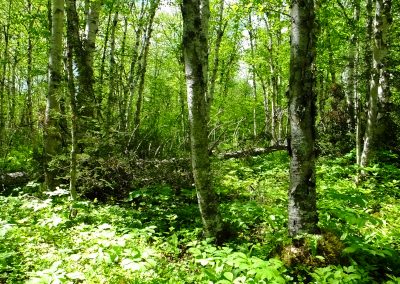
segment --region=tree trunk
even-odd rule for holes
[[[66,68],[66,72],[68,80],[68,90],[70,97],[71,121],[71,141],[70,164],[70,195],[73,202],[77,199],[76,180],[77,182],[77,151],[78,139],[77,135],[78,121],[79,115],[77,109],[77,104],[75,86],[74,80],[73,63],[73,46],[68,37],[67,42],[67,49]]]
[[[6,89],[5,86],[6,78],[7,64],[9,52],[9,36],[10,20],[11,0],[9,3],[8,19],[8,23],[4,26],[3,27],[4,43],[4,47],[2,67],[2,71],[0,79],[0,147],[2,147],[5,140],[5,122],[6,118],[5,109],[5,93]]]
[[[29,31],[32,31],[34,22],[33,21],[33,17],[29,20],[28,29],[28,41],[27,64],[27,78],[26,82],[27,86],[26,111],[23,117],[24,123],[25,125],[29,127],[30,133],[32,136],[33,132],[33,113],[32,106],[33,108],[32,91],[32,53],[33,49],[32,38],[32,33]],[[30,0],[28,0],[28,12],[31,16],[32,12],[32,4]]]
[[[256,115],[257,99],[257,90],[256,73],[255,54],[256,43],[256,39],[254,35],[253,24],[252,26],[251,9],[249,12],[249,26],[248,30],[252,61],[251,66],[252,85],[253,97],[253,136],[255,140],[257,136],[257,119]]]
[[[347,57],[347,65],[344,72],[343,76],[343,80],[345,84],[345,91],[347,107],[348,119],[348,126],[349,130],[354,131],[356,122],[355,104],[357,104],[355,101],[356,97],[358,97],[357,90],[357,75],[358,47],[358,29],[357,29],[360,16],[360,1],[354,1],[354,9],[352,18],[347,19],[349,27],[352,31],[349,39],[350,43],[349,51]]]
[[[368,100],[370,96],[370,86],[369,82],[371,78],[372,62],[372,52],[371,45],[373,30],[373,0],[367,0],[366,6],[367,14],[366,36],[364,49],[365,65],[365,72],[364,70],[366,81],[367,79],[365,94],[365,98]],[[361,166],[361,160],[363,149],[365,129],[365,120],[363,108],[364,102],[362,95],[357,94],[355,109],[356,121],[356,164]],[[356,181],[358,182],[361,177],[361,172],[359,172]]]
[[[183,49],[187,89],[191,145],[191,156],[193,172],[200,211],[206,236],[218,238],[222,230],[222,221],[219,213],[218,206],[217,196],[212,186],[212,176],[210,166],[210,161],[208,152],[207,105],[208,41],[209,0],[183,0],[182,10],[183,22]]]
[[[67,0],[67,23],[68,27],[67,31],[67,35],[74,51],[78,72],[78,82],[79,86],[77,96],[77,109],[79,117],[84,118],[86,124],[84,125],[78,127],[78,134],[81,135],[86,127],[90,120],[95,117],[97,101],[95,97],[94,88],[93,57],[95,49],[95,41],[98,28],[98,20],[101,4],[98,0],[92,3],[91,9],[88,11],[86,27],[86,33],[83,41],[79,32],[79,19],[76,8],[76,0]]]
[[[64,0],[52,0],[52,31],[50,47],[49,74],[49,80],[45,114],[44,135],[45,170],[45,184],[49,190],[55,190],[56,180],[55,172],[49,168],[49,163],[55,155],[60,154],[61,144],[60,130],[59,123],[60,109],[58,101],[62,95],[62,88],[61,84],[62,78],[62,63],[63,37],[64,15]]]
[[[214,57],[213,64],[211,72],[211,76],[209,84],[209,89],[207,101],[208,101],[208,109],[207,111],[209,115],[210,113],[210,107],[212,104],[214,97],[216,80],[219,66],[219,53],[221,44],[226,26],[226,23],[225,26],[223,22],[224,6],[224,0],[220,0],[219,6],[218,19],[216,38],[214,48]]]
[[[147,61],[150,44],[150,41],[153,29],[153,23],[155,14],[159,4],[159,0],[152,0],[149,15],[149,21],[147,25],[145,34],[144,35],[144,45],[142,48],[141,60],[139,63],[138,73],[139,77],[138,94],[136,104],[136,109],[134,119],[134,132],[139,131],[140,123],[141,112],[143,100],[143,95],[145,79],[145,76],[147,68]]]
[[[116,98],[115,97],[115,79],[116,81],[115,74],[116,70],[115,53],[115,34],[118,22],[118,14],[119,16],[118,10],[117,10],[114,15],[113,22],[112,20],[111,35],[110,60],[109,81],[109,88],[107,97],[106,112],[106,124],[105,128],[107,136],[108,135],[112,122],[112,113]]]
[[[314,0],[292,0],[291,14],[292,18],[291,39],[290,77],[289,86],[289,114],[291,131],[291,147],[292,157],[290,165],[290,185],[288,197],[288,212],[289,218],[288,223],[289,235],[294,236],[304,233],[316,233],[318,220],[316,205],[315,155],[314,145],[315,139],[315,111],[316,113],[314,85],[315,83],[314,66],[315,48],[314,23],[315,19],[314,12]]]
[[[385,101],[389,94],[388,76],[386,72],[386,56],[388,52],[387,38],[391,22],[391,0],[376,0],[376,8],[374,23],[373,61],[371,81],[370,82],[370,90],[368,116],[366,130],[364,138],[363,151],[361,157],[361,167],[367,167],[374,151],[376,147],[375,143],[377,123],[379,111],[379,101]]]
[[[126,105],[127,105],[126,109],[125,120],[126,124],[125,129],[130,132],[132,123],[133,100],[137,83],[136,65],[138,64],[139,58],[140,39],[143,33],[143,21],[145,14],[145,10],[144,3],[142,3],[142,7],[139,18],[136,31],[135,43],[131,60],[130,69],[127,85],[127,90],[124,91],[126,99]]]

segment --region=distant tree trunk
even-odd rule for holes
[[[380,106],[380,102],[386,101],[389,95],[388,75],[386,69],[387,64],[386,60],[386,56],[388,52],[387,38],[391,22],[391,0],[376,0],[376,8],[374,23],[373,61],[372,71],[372,75],[370,83],[370,92],[368,108],[368,116],[366,130],[364,140],[363,151],[361,157],[361,167],[367,167],[375,148],[376,131]]]
[[[62,88],[61,84],[62,78],[62,59],[64,15],[64,0],[52,0],[52,25],[50,48],[49,71],[49,80],[45,115],[44,134],[45,171],[45,181],[46,185],[49,190],[55,190],[56,180],[55,172],[49,168],[49,163],[55,155],[60,154],[61,142],[59,122],[60,109],[58,101],[62,95]]]
[[[269,36],[269,44],[268,42],[270,73],[271,71],[270,80],[272,88],[272,93],[270,101],[271,101],[271,144],[276,144],[278,140],[279,132],[279,125],[280,121],[278,119],[278,108],[277,104],[280,91],[280,76],[277,64],[276,65],[275,58],[276,56],[273,43],[273,32],[271,28],[271,24],[268,18],[264,16],[264,21],[266,25]],[[280,36],[279,32],[277,32],[276,37],[278,40],[278,47],[280,43],[279,40]]]
[[[209,84],[209,88],[207,102],[208,100],[208,109],[211,106],[214,98],[216,80],[218,71],[220,58],[219,57],[219,53],[221,44],[226,26],[223,21],[224,7],[224,0],[220,0],[219,4],[218,19],[216,35],[215,43],[214,48],[214,57],[210,80]],[[208,114],[210,114],[210,109],[207,110]]]
[[[134,119],[134,130],[135,132],[139,130],[142,105],[143,101],[143,95],[145,79],[145,76],[147,68],[147,61],[150,44],[150,41],[153,29],[153,23],[155,14],[157,9],[160,2],[159,0],[152,0],[149,13],[149,19],[144,36],[144,44],[142,48],[142,52],[140,56],[141,59],[139,63],[138,72],[139,85],[138,86],[138,94],[136,102],[136,109]]]
[[[206,236],[214,237],[218,239],[222,229],[222,221],[219,213],[217,196],[212,186],[212,177],[208,150],[207,107],[208,40],[209,0],[183,0],[182,10],[183,22],[183,49],[185,68],[190,129],[191,143],[191,156],[193,172],[200,211]]]
[[[263,77],[260,73],[261,72],[257,72],[260,83],[262,88],[263,93],[263,97],[264,117],[264,121],[265,125],[264,129],[264,133],[268,138],[271,134],[271,120],[269,108],[269,98],[267,92],[267,86],[265,81]]]
[[[33,17],[29,20],[28,27],[28,40],[27,63],[27,78],[26,82],[27,86],[26,111],[23,117],[24,122],[26,122],[24,124],[29,127],[30,131],[30,134],[33,134],[33,113],[32,106],[33,108],[32,91],[32,54],[33,48],[32,39],[32,35],[31,31],[33,30]],[[31,16],[32,12],[32,1],[28,0],[27,4],[28,12]]]
[[[365,88],[366,86],[365,94],[365,98],[368,100],[370,96],[370,84],[368,81],[372,80],[371,79],[372,61],[372,50],[371,45],[373,33],[373,0],[367,0],[366,5],[367,15],[366,36],[364,49],[365,65],[365,72],[364,70],[366,81]],[[361,160],[363,149],[365,129],[364,103],[363,96],[359,95],[358,94],[355,107],[356,109],[356,161],[357,165],[361,166]],[[357,182],[362,178],[360,171],[357,177]]]
[[[256,115],[257,97],[257,92],[256,71],[256,66],[255,62],[251,62],[251,78],[252,82],[253,100],[253,134],[254,140],[257,136],[257,119]],[[254,33],[251,15],[251,10],[249,13],[249,26],[248,30],[250,45],[252,61],[256,60],[255,59],[256,39],[254,35]]]
[[[98,83],[100,91],[101,94],[102,92],[103,84],[105,69],[105,65],[106,55],[110,31],[111,22],[112,18],[113,5],[112,5],[109,13],[106,27],[104,41],[102,54],[100,66],[99,77]],[[100,97],[100,101],[102,98],[103,97]]]
[[[118,22],[118,15],[119,15],[118,11],[116,11],[112,22],[111,33],[110,61],[109,82],[109,88],[107,97],[106,112],[106,132],[108,136],[109,132],[112,122],[112,114],[113,108],[115,104],[115,82],[116,78],[115,74],[116,70],[115,53],[115,34]]]
[[[86,121],[85,126],[89,121],[90,119],[95,118],[97,110],[97,102],[94,91],[93,55],[95,50],[95,42],[98,26],[99,11],[101,7],[101,1],[97,0],[92,3],[87,15],[85,36],[82,41],[79,31],[79,19],[76,8],[76,0],[67,0],[67,24],[68,26],[67,33],[70,43],[73,47],[78,71],[78,80],[77,109],[79,117],[80,117]],[[78,129],[78,133],[82,133],[84,129]]]
[[[70,98],[71,120],[71,141],[70,164],[70,194],[73,201],[77,199],[76,180],[77,182],[77,163],[78,141],[77,133],[78,125],[78,121],[79,115],[77,109],[77,104],[75,86],[74,80],[73,61],[73,46],[68,37],[67,40],[67,57],[65,62],[68,85],[68,90]]]
[[[304,233],[317,233],[317,228],[318,218],[316,204],[315,156],[314,144],[315,142],[315,111],[316,113],[314,85],[315,83],[314,66],[315,48],[314,23],[315,19],[314,10],[314,0],[292,0],[291,14],[292,18],[291,39],[290,77],[289,88],[289,115],[291,131],[291,148],[292,156],[290,166],[290,185],[288,199],[288,212],[289,218],[288,223],[289,235],[294,236]]]
[[[5,86],[6,78],[7,64],[9,52],[9,34],[10,22],[10,18],[11,0],[9,3],[8,19],[8,23],[4,26],[3,25],[4,45],[3,59],[2,66],[2,71],[0,79],[0,147],[3,146],[5,134],[5,122],[6,118],[5,107],[5,93],[6,89]]]
[[[357,29],[360,16],[360,1],[354,1],[354,7],[353,14],[352,18],[347,19],[349,27],[352,31],[349,39],[350,43],[349,51],[347,57],[347,65],[344,72],[343,76],[343,80],[345,84],[345,91],[347,107],[348,119],[348,126],[349,130],[354,131],[356,122],[355,104],[358,104],[355,101],[356,97],[358,97],[357,90],[357,81],[358,83],[357,75],[358,47],[358,29]]]
[[[139,17],[138,24],[135,33],[135,43],[132,54],[129,75],[127,85],[127,90],[125,90],[126,104],[127,105],[126,109],[125,120],[126,124],[125,129],[130,132],[132,123],[133,104],[133,100],[136,88],[137,82],[136,66],[139,60],[139,56],[140,40],[144,31],[143,24],[145,13],[144,1],[142,1],[141,10]]]
[[[15,126],[14,123],[15,114],[16,102],[16,81],[17,77],[16,73],[17,65],[19,61],[19,56],[18,58],[19,52],[19,43],[17,43],[17,47],[15,49],[11,73],[11,84],[10,93],[11,97],[9,100],[9,107],[8,122],[8,126],[11,128]]]

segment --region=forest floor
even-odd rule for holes
[[[259,157],[215,162],[214,167],[216,189],[220,197],[222,216],[234,233],[224,245],[216,246],[212,240],[201,238],[201,223],[194,190],[182,188],[177,190],[166,186],[133,189],[126,200],[105,203],[83,200],[75,204],[79,214],[73,219],[69,218],[68,192],[62,189],[51,193],[36,193],[41,185],[32,181],[25,187],[14,190],[13,196],[0,196],[0,283],[400,283],[400,167],[390,162],[395,160],[387,154],[387,161],[367,169],[368,178],[357,186],[354,181],[358,169],[353,164],[354,155],[350,154],[338,159],[320,159],[317,166],[319,223],[323,236],[306,236],[309,251],[289,257],[287,252],[295,250],[293,242],[287,235],[287,196],[289,159],[286,153],[282,151]]]

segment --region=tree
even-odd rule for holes
[[[92,1],[89,8],[89,1],[86,0],[87,7],[86,16],[86,32],[82,37],[79,31],[80,23],[78,12],[77,14],[76,0],[66,0],[67,20],[67,35],[73,49],[78,72],[78,80],[77,107],[78,114],[86,123],[83,123],[82,127],[78,125],[78,137],[82,136],[84,129],[83,129],[89,120],[95,118],[97,113],[97,101],[94,90],[94,80],[93,59],[95,48],[95,44],[98,27],[99,13],[102,4],[100,0]]]
[[[379,116],[384,116],[384,113],[380,110],[385,109],[384,105],[388,102],[389,94],[388,74],[386,70],[386,58],[388,51],[388,44],[387,39],[391,21],[391,0],[376,0],[376,8],[374,23],[373,61],[372,72],[370,83],[370,90],[368,114],[367,124],[364,139],[363,151],[361,157],[361,166],[365,167],[368,166],[372,154],[376,147],[376,134]]]
[[[289,235],[294,236],[304,233],[316,233],[318,218],[316,208],[315,152],[314,146],[315,140],[315,114],[316,110],[315,103],[316,98],[314,89],[315,79],[314,69],[313,67],[315,54],[314,15],[314,0],[292,0],[291,15],[292,19],[291,38],[290,75],[289,84],[289,114],[290,124],[291,150],[292,156],[290,164],[290,184],[288,198],[289,203],[288,208],[289,219],[288,223]]]
[[[55,179],[54,172],[50,169],[49,164],[52,158],[60,152],[61,144],[60,131],[58,123],[60,113],[60,109],[58,101],[62,95],[62,67],[63,34],[64,20],[64,0],[52,0],[52,23],[49,64],[49,79],[46,106],[44,130],[44,142],[45,164],[45,180],[47,188],[51,190],[55,188]]]
[[[222,221],[219,213],[218,206],[217,196],[212,187],[212,177],[210,167],[210,161],[208,151],[208,133],[207,126],[208,116],[207,112],[208,108],[207,94],[208,80],[208,34],[209,4],[208,0],[183,0],[182,10],[183,22],[183,50],[186,79],[190,129],[191,149],[191,157],[193,172],[200,211],[206,236],[218,238],[222,230]]]

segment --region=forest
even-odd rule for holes
[[[388,0],[61,0],[0,0],[0,283],[381,283],[400,284],[400,20],[400,2]]]

